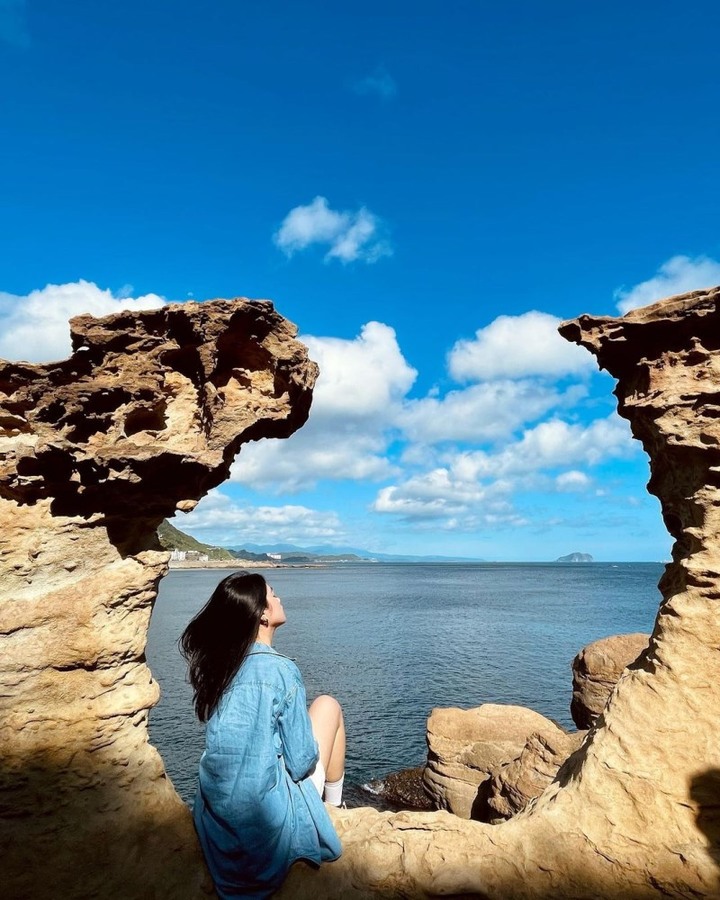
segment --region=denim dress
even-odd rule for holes
[[[302,858],[317,864],[340,857],[341,844],[319,794],[308,777],[319,757],[306,706],[306,694],[300,673],[295,663],[261,642],[256,642],[208,721],[206,732],[206,748],[200,760],[198,789],[193,812],[196,830],[219,898],[265,898],[280,887],[292,863]]]

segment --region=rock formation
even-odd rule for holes
[[[647,651],[619,681],[583,747],[569,759],[554,781],[529,808],[499,826],[463,820],[444,812],[385,814],[364,810],[341,811],[335,818],[345,846],[342,859],[315,872],[298,864],[279,896],[285,898],[456,897],[597,900],[641,900],[664,897],[720,897],[720,612],[720,300],[720,287],[669,299],[618,318],[584,316],[563,325],[560,333],[594,352],[602,366],[618,379],[618,407],[651,459],[649,490],[660,498],[664,520],[675,541],[673,559],[660,583],[663,599]]]
[[[495,823],[511,818],[526,807],[530,801],[538,797],[553,780],[569,756],[579,748],[586,735],[585,731],[569,733],[557,727],[553,733],[548,730],[531,734],[517,757],[493,772],[485,787],[483,797],[486,813],[480,820]]]
[[[161,761],[146,741],[145,718],[158,693],[142,660],[148,614],[167,560],[151,536],[160,520],[222,480],[240,440],[290,433],[305,417],[313,373],[288,327],[268,306],[230,306],[189,306],[77,324],[72,360],[50,366],[5,365],[0,370],[4,404],[0,501],[3,586],[0,675],[3,832],[0,849],[5,897],[198,898],[207,885],[186,811],[164,776]],[[563,325],[563,335],[589,348],[618,381],[618,406],[651,458],[650,490],[661,499],[664,520],[675,541],[673,560],[661,581],[662,603],[648,649],[621,678],[585,743],[533,805],[501,825],[484,825],[443,812],[394,814],[358,809],[333,813],[345,846],[342,858],[317,870],[298,863],[278,897],[306,900],[329,898],[490,898],[494,900],[644,900],[662,897],[720,897],[720,615],[720,338],[720,288],[687,294],[616,318],[583,317]]]
[[[519,756],[531,734],[540,733],[550,742],[557,733],[565,734],[556,724],[533,710],[521,706],[486,704],[474,709],[437,708],[432,711],[427,723],[428,758],[423,777],[425,789],[437,809],[445,809],[463,818],[483,819],[485,811],[484,794],[479,792],[480,787],[496,771]]]
[[[193,507],[200,497],[225,479],[241,443],[267,436],[286,437],[306,421],[317,370],[290,325],[265,301],[218,301],[173,305],[143,313],[125,312],[99,320],[84,316],[71,321],[73,352],[69,360],[43,365],[0,362],[0,847],[2,896],[6,898],[196,898],[211,891],[188,811],[168,781],[159,754],[147,741],[147,712],[158,700],[158,688],[144,660],[147,627],[159,580],[167,570],[168,553],[157,543],[156,530],[163,518]]]
[[[632,664],[647,647],[650,636],[642,633],[633,633],[610,636],[596,641],[583,648],[572,661],[573,685],[573,692],[571,704],[571,713],[573,720],[579,729],[588,729],[604,709],[611,693],[626,667]]]

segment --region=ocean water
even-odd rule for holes
[[[347,782],[357,785],[425,760],[425,721],[433,706],[471,707],[490,702],[528,706],[570,728],[571,660],[586,643],[611,634],[652,630],[660,599],[657,583],[663,571],[663,564],[482,564],[362,564],[309,568],[261,570],[284,603],[289,622],[276,632],[274,647],[296,660],[303,674],[309,699],[320,693],[332,693],[343,705],[348,733]],[[193,716],[191,692],[176,642],[188,622],[203,605],[226,570],[172,570],[162,582],[149,630],[147,659],[163,696],[150,716],[150,738],[162,754],[168,773],[181,796],[190,802],[194,793],[198,761],[203,748],[203,728]]]

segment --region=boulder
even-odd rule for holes
[[[647,649],[650,635],[642,633],[632,633],[611,636],[596,641],[588,645],[579,652],[572,662],[573,690],[571,705],[571,713],[573,720],[579,729],[586,729],[592,726],[598,716],[603,710],[611,693],[626,667],[633,663],[643,651]]]
[[[483,818],[484,800],[479,794],[479,788],[498,768],[519,756],[530,735],[536,733],[552,735],[561,730],[557,725],[537,712],[520,706],[486,704],[474,709],[440,708],[433,709],[427,723],[428,758],[423,777],[424,787],[437,809],[445,809],[463,818]]]
[[[493,773],[487,783],[484,791],[487,809],[487,820],[493,824],[510,818],[525,808],[530,801],[538,797],[553,780],[569,756],[579,748],[588,732],[568,733],[559,728],[555,732],[533,733],[529,737],[519,756]]]

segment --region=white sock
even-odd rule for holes
[[[324,789],[324,800],[329,804],[337,807],[341,806],[342,800],[342,793],[344,781],[344,774],[338,781],[332,782],[326,781]]]

